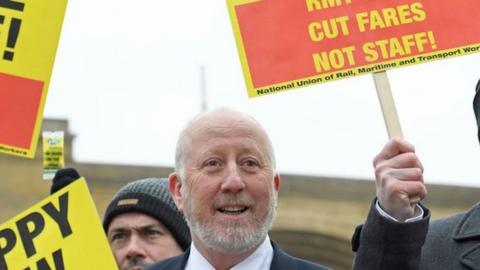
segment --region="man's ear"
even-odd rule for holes
[[[276,191],[277,192],[279,191],[280,187],[280,176],[277,172],[277,174],[275,174],[274,179],[274,188]]]
[[[183,206],[183,199],[181,189],[182,185],[181,180],[176,172],[174,172],[169,175],[169,190],[172,197],[176,205],[179,210],[182,210]]]

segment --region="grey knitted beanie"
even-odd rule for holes
[[[130,212],[139,212],[150,216],[156,219],[164,225],[170,232],[182,249],[185,250],[189,247],[191,240],[189,229],[182,213],[177,208],[169,192],[168,183],[168,179],[150,178],[132,181],[123,187],[115,194],[107,208],[104,216],[103,225],[105,232],[108,232],[108,228],[114,217],[120,214]]]

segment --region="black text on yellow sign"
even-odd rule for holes
[[[44,167],[43,178],[45,180],[52,180],[56,172],[60,169],[64,167],[64,131],[42,131],[43,143],[43,169]]]
[[[5,15],[0,15],[0,25],[9,27],[3,27],[9,29],[6,31],[4,31],[7,36],[7,40],[5,46],[6,49],[3,52],[3,60],[12,61],[14,56],[14,51],[17,41],[22,21],[21,18],[15,17],[10,18],[9,23],[7,23],[7,19]],[[9,10],[17,11],[20,16],[24,9],[25,4],[21,2],[9,0],[0,0],[0,8],[11,9]]]
[[[0,231],[0,239],[3,239],[5,243],[0,249],[0,269],[8,269],[6,258],[7,254],[14,249],[17,244],[22,246],[25,254],[25,258],[30,258],[36,254],[37,252],[34,239],[44,231],[45,227],[45,219],[51,219],[57,226],[62,238],[65,238],[72,234],[72,230],[68,218],[68,192],[67,192],[58,197],[58,209],[51,201],[41,207],[42,211],[36,211],[32,212],[15,222],[16,231],[11,228],[5,228]],[[64,269],[62,253],[62,249],[57,249],[52,255],[55,267],[54,269]],[[36,269],[52,269],[45,258],[40,258],[36,263]],[[29,265],[22,269],[30,269]]]
[[[8,221],[0,226],[0,270],[66,270],[102,269],[111,270],[116,269],[116,264],[110,249],[104,232],[84,180],[80,179],[60,190],[46,199]]]

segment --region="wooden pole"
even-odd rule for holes
[[[386,72],[384,70],[383,72],[373,73],[373,76],[376,88],[377,94],[381,107],[387,131],[389,138],[398,137],[403,139],[403,134],[396,109],[395,104]],[[422,199],[417,196],[415,197],[409,197],[410,204],[415,205]]]
[[[374,80],[379,101],[381,106],[389,138],[398,137],[403,138],[403,134],[401,128],[394,101],[390,87],[389,81],[387,75],[387,74],[384,70],[383,72],[373,73]]]

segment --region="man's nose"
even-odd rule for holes
[[[239,166],[235,163],[233,163],[228,165],[227,174],[222,184],[221,188],[223,192],[234,193],[242,192],[245,187],[245,183],[239,171]]]
[[[131,237],[126,248],[127,248],[127,258],[140,257],[145,257],[145,251],[144,249],[142,240],[137,236],[135,234],[131,236]]]

